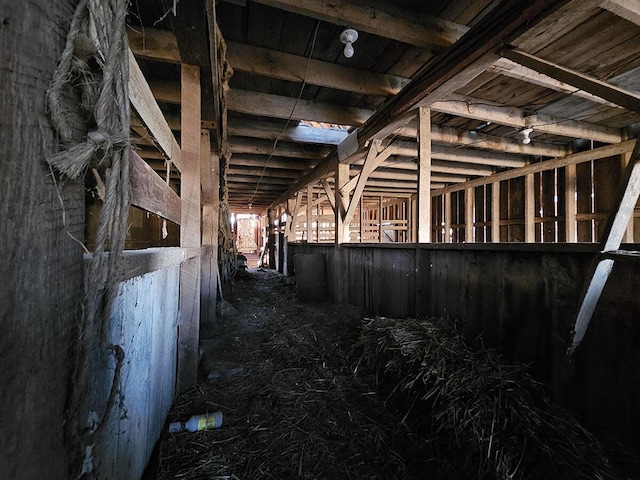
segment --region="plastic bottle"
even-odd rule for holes
[[[198,415],[194,415],[185,422],[174,422],[169,425],[169,433],[177,433],[185,430],[192,432],[208,429],[220,428],[223,421],[223,415],[221,411],[217,411],[212,413]]]

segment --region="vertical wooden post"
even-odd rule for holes
[[[313,238],[313,231],[312,227],[313,219],[313,211],[312,207],[313,201],[313,186],[308,184],[307,188],[306,199],[307,199],[306,212],[306,222],[307,242],[312,242]]]
[[[382,243],[382,233],[383,213],[383,197],[381,194],[378,199],[378,243]],[[417,226],[417,222],[416,220],[416,224]]]
[[[474,239],[474,188],[466,188],[465,191],[465,243],[473,243]]]
[[[565,167],[565,230],[566,242],[577,242],[577,234],[576,215],[577,211],[576,192],[577,180],[576,169],[576,165],[572,164]]]
[[[451,193],[449,192],[443,195],[444,209],[444,228],[443,243],[451,243],[451,226],[452,210]]]
[[[276,230],[274,224],[274,210],[269,208],[267,212],[268,222],[268,263],[270,269],[276,269],[276,251],[275,247],[276,237]]]
[[[187,248],[201,248],[200,189],[200,155],[201,141],[200,137],[201,111],[200,73],[198,66],[183,64],[181,68],[181,151],[182,160],[181,185],[181,246]],[[180,309],[181,317],[178,333],[178,359],[177,376],[178,390],[183,391],[195,385],[197,377],[199,338],[200,306],[200,255],[197,255],[181,264],[180,291]]]
[[[525,200],[525,210],[524,214],[525,230],[525,242],[530,243],[535,243],[535,179],[534,174],[527,174],[525,177],[525,190],[524,194]]]
[[[491,241],[494,243],[500,243],[500,182],[496,182],[492,184],[491,208],[492,216],[492,234]]]
[[[202,130],[201,135],[201,172],[202,194],[202,252],[200,306],[200,318],[202,323],[216,321],[217,288],[218,250],[219,208],[219,167],[220,163],[218,153],[211,152],[210,135],[209,130]]]
[[[343,195],[341,191],[343,186],[349,181],[349,165],[342,164],[338,164],[336,168],[335,183],[335,203],[336,207],[335,212],[335,224],[336,228],[335,233],[335,242],[339,244],[349,242],[349,225],[344,223],[344,220],[349,203],[349,194]]]
[[[633,211],[628,223],[627,228],[622,240],[623,243],[634,243],[634,216]],[[625,171],[628,166],[631,156],[631,152],[621,154],[622,171]]]
[[[430,193],[431,173],[431,131],[430,108],[420,107],[418,117],[418,142],[419,146],[417,196],[417,205],[418,211],[417,220],[418,243],[427,243],[431,242],[431,197]]]

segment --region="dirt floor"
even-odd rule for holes
[[[615,472],[607,462],[597,441],[568,414],[546,403],[542,385],[528,377],[522,366],[505,367],[493,352],[468,352],[459,334],[444,334],[435,323],[411,320],[364,319],[360,309],[346,305],[299,303],[292,278],[250,265],[248,273],[237,276],[234,288],[225,295],[224,310],[216,324],[201,327],[201,364],[198,386],[177,398],[166,422],[186,421],[192,415],[221,411],[224,418],[221,428],[194,432],[163,433],[144,479],[205,479],[212,480],[295,479],[428,479],[433,480],[476,479],[623,479],[640,478],[636,460],[613,451],[605,456],[625,467]],[[501,427],[493,432],[497,417]]]
[[[221,428],[193,433],[163,434],[158,446],[158,457],[148,478],[225,479],[365,479],[424,478],[425,458],[413,433],[403,422],[403,414],[385,408],[385,400],[376,393],[375,380],[355,373],[357,358],[353,350],[362,322],[361,310],[351,306],[326,304],[304,305],[297,300],[295,288],[289,279],[270,270],[251,268],[247,275],[237,278],[234,290],[224,298],[237,310],[221,318],[218,323],[201,329],[202,344],[205,353],[201,362],[218,378],[210,380],[202,367],[198,386],[179,398],[169,415],[168,421],[186,421],[191,415],[220,410],[225,418]]]

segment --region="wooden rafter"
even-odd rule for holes
[[[441,48],[450,46],[467,31],[469,28],[431,16],[410,14],[405,10],[386,4],[384,9],[368,6],[366,0],[354,3],[343,0],[334,0],[330,2],[319,0],[306,0],[302,3],[298,0],[257,0],[259,3],[336,24],[360,30],[426,48]]]
[[[640,114],[640,95],[615,86],[582,73],[551,62],[525,52],[519,50],[506,48],[502,50],[502,55],[507,58],[517,63],[549,76],[555,79],[566,83],[584,91],[632,111]]]
[[[489,121],[517,128],[533,128],[535,132],[546,133],[554,135],[596,140],[607,143],[616,143],[622,141],[622,132],[618,129],[576,120],[570,120],[547,115],[535,114],[519,108],[506,106],[493,102],[457,94],[449,94],[445,100],[434,102],[431,106],[432,110],[442,113],[461,116],[485,121]]]

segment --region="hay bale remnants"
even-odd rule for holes
[[[392,479],[467,480],[546,479],[627,479],[639,477],[611,471],[595,438],[580,426],[573,416],[551,404],[543,386],[530,377],[525,366],[506,364],[496,352],[471,350],[453,328],[440,321],[364,319],[359,309],[345,305],[299,303],[294,286],[286,286],[276,272],[252,269],[238,281],[228,299],[237,312],[201,329],[207,353],[215,361],[244,367],[242,373],[221,376],[212,382],[202,370],[197,387],[178,398],[166,422],[183,421],[195,414],[223,411],[225,421],[220,429],[192,433],[164,434],[159,445],[159,468],[149,479],[343,479],[351,480]]]
[[[166,422],[187,420],[191,415],[219,410],[225,415],[221,429],[191,433],[164,434],[159,448],[160,464],[155,479],[216,479],[396,479],[419,478],[427,458],[410,428],[403,424],[399,415],[384,408],[384,400],[354,373],[355,358],[350,355],[364,317],[358,308],[342,305],[317,304],[312,307],[298,302],[294,286],[284,287],[281,275],[270,271],[252,271],[237,281],[232,294],[227,297],[239,313],[234,317],[224,318],[215,326],[204,326],[202,334],[218,344],[210,352],[218,352],[220,361],[237,362],[245,367],[243,373],[208,382],[202,372],[197,387],[178,398]],[[413,465],[406,459],[413,457],[423,464]]]
[[[440,320],[396,320],[377,318],[368,320],[363,328],[359,345],[361,352],[360,365],[376,374],[381,386],[391,392],[389,400],[397,406],[407,405],[406,420],[418,427],[428,443],[433,457],[439,459],[438,478],[527,479],[618,479],[608,464],[597,440],[578,423],[574,416],[551,403],[544,386],[530,376],[525,366],[508,364],[493,350],[471,350],[463,338],[450,323]]]

